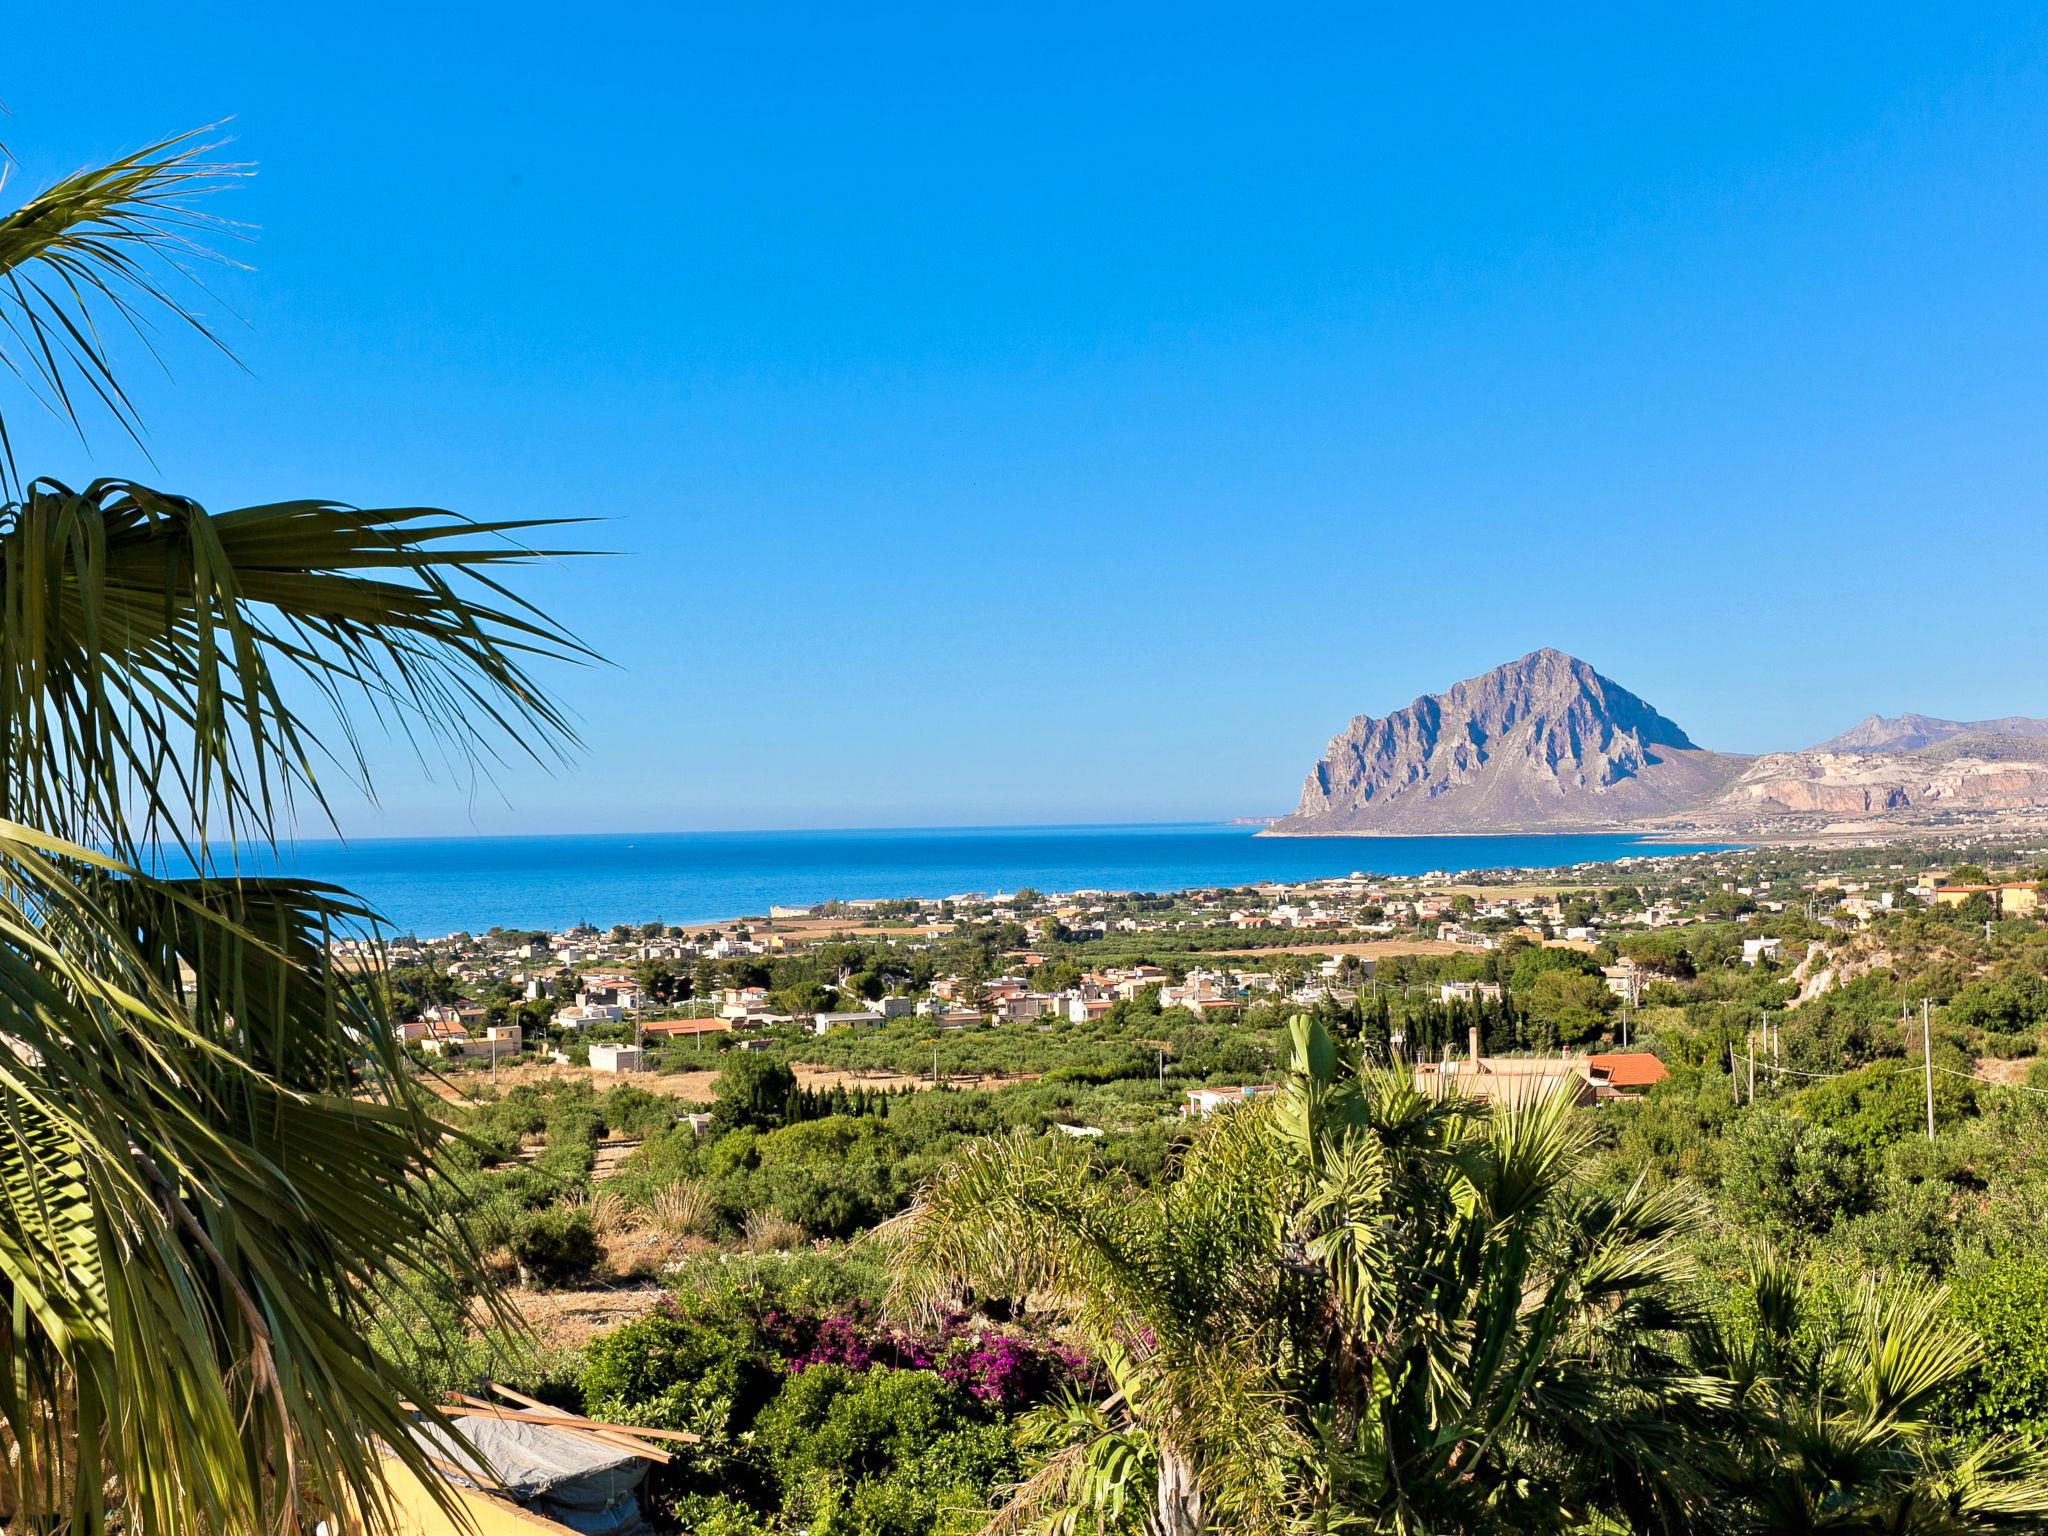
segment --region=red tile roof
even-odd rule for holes
[[[1588,1055],[1587,1067],[1604,1076],[1609,1084],[1618,1088],[1638,1088],[1650,1086],[1665,1079],[1669,1071],[1661,1060],[1649,1052],[1628,1052]]]

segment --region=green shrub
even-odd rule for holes
[[[530,1285],[557,1285],[586,1275],[598,1262],[600,1250],[590,1213],[585,1207],[557,1206],[527,1214],[511,1233],[509,1245],[524,1282]]]
[[[727,1057],[716,1084],[712,1112],[715,1131],[750,1128],[771,1128],[782,1123],[786,1106],[797,1082],[788,1062],[770,1055],[747,1052]]]
[[[1971,1373],[1966,1387],[1953,1396],[1948,1409],[1957,1426],[1982,1432],[2021,1431],[2036,1435],[2048,1428],[2048,1257],[2026,1255],[1983,1258],[1963,1265],[1951,1278],[1950,1309],[1977,1337],[1985,1351],[1984,1359]]]
[[[1016,1477],[1016,1460],[1007,1428],[991,1421],[975,1401],[928,1372],[878,1368],[856,1373],[836,1365],[815,1365],[792,1377],[757,1422],[756,1437],[781,1489],[785,1513],[833,1536],[923,1536],[933,1530],[943,1510],[970,1511],[983,1507],[994,1489]]]
[[[624,1162],[607,1186],[633,1205],[646,1205],[659,1190],[703,1173],[706,1145],[697,1132],[685,1124],[653,1132]]]
[[[622,1083],[603,1095],[599,1102],[604,1123],[612,1134],[645,1138],[666,1131],[675,1124],[679,1106],[673,1097],[650,1092],[632,1083]]]
[[[725,1443],[746,1431],[773,1394],[780,1377],[750,1318],[727,1297],[687,1295],[662,1302],[655,1310],[595,1340],[585,1348],[580,1384],[587,1411],[600,1419],[695,1432],[710,1442]]]
[[[1925,1083],[1917,1064],[1880,1063],[1815,1085],[1798,1093],[1793,1101],[1798,1113],[1817,1124],[1835,1130],[1846,1144],[1874,1167],[1890,1144],[1926,1132]],[[1937,1128],[1952,1125],[1976,1112],[1975,1085],[1944,1072],[1935,1075],[1934,1098]],[[1937,1043],[1936,1065],[1966,1071],[1968,1062],[1959,1056],[1943,1061],[1943,1048]]]
[[[675,1529],[697,1536],[763,1536],[772,1528],[766,1518],[745,1502],[727,1494],[686,1493],[671,1502],[669,1513]]]
[[[2038,1025],[2048,1018],[2048,981],[2039,975],[2015,970],[1991,979],[1974,982],[1960,989],[1947,1007],[1947,1022],[1956,1027],[1980,1029],[1988,1033],[2022,1034],[2031,1039]]]
[[[1733,1213],[1779,1234],[1812,1234],[1826,1231],[1839,1218],[1863,1208],[1869,1193],[1869,1173],[1835,1131],[1774,1110],[1753,1111],[1736,1122],[1724,1146],[1722,1165],[1723,1193]]]

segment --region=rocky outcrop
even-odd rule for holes
[[[1713,798],[1744,770],[1749,760],[1705,751],[1642,699],[1562,651],[1543,649],[1381,718],[1359,716],[1332,740],[1304,783],[1296,811],[1270,829],[1276,834],[1488,832],[1616,827],[1644,818],[1677,815]]]
[[[1968,811],[2034,811],[2048,806],[2048,738],[2029,743],[1994,737],[1954,736],[1930,748],[1892,752],[1816,750],[1760,756],[1713,805],[1701,808],[1704,818],[1739,818],[1773,814],[1850,816]]]

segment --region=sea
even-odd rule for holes
[[[1513,869],[1554,870],[1582,863],[1720,849],[1731,844],[1651,842],[1623,835],[1266,838],[1242,824],[1158,824],[458,837],[298,842],[281,856],[282,872],[348,887],[378,911],[394,932],[428,938],[495,927],[561,929],[582,921],[687,924],[766,914],[772,905],[806,906],[830,900],[994,894],[1029,887],[1046,892],[1086,890],[1161,892],[1268,881]]]

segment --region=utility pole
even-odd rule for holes
[[[1922,1013],[1923,1059],[1927,1129],[1929,1143],[1935,1142],[1935,1117],[1933,1091],[1929,1015],[1929,1001],[1923,997]]]
[[[1747,1039],[1748,1051],[1747,1077],[1748,1103],[1753,1107],[1755,1099],[1755,1033],[1750,1031]]]

